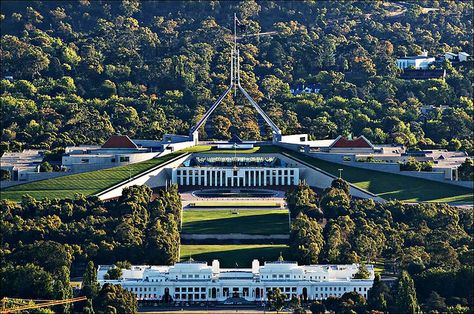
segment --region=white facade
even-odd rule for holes
[[[299,168],[294,168],[280,167],[276,168],[256,167],[242,167],[238,168],[224,167],[180,167],[172,170],[172,183],[184,186],[200,186],[223,187],[247,187],[279,185],[297,185],[299,181]]]
[[[178,263],[173,266],[132,266],[130,270],[123,269],[123,278],[119,280],[105,280],[104,276],[111,266],[99,266],[98,273],[98,280],[101,285],[107,283],[118,284],[129,291],[133,292],[138,300],[198,301],[198,302],[207,301],[222,302],[231,297],[241,297],[249,301],[266,301],[267,292],[278,287],[286,295],[288,300],[294,297],[299,297],[303,300],[319,300],[332,296],[339,297],[348,292],[354,291],[366,297],[369,289],[373,286],[374,270],[372,265],[367,266],[370,275],[368,279],[352,279],[358,270],[359,265],[355,264],[341,265],[318,265],[300,266],[294,262],[279,262],[265,263],[262,267],[257,259],[252,262],[252,268],[246,268],[226,269],[220,268],[218,260],[214,260],[211,267],[203,262],[191,262]]]
[[[421,56],[416,56],[412,57],[406,57],[398,58],[396,61],[397,67],[401,69],[406,69],[412,67],[415,69],[428,69],[429,65],[435,62],[435,57]]]
[[[132,151],[124,149],[99,149],[93,152],[82,154],[67,154],[62,156],[62,165],[67,171],[76,172],[90,169],[91,170],[114,167],[119,166],[136,163],[152,159],[157,156],[160,152],[146,152],[148,151],[140,152]]]

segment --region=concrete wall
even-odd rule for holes
[[[124,188],[135,185],[146,185],[152,188],[163,186],[165,186],[167,182],[171,181],[171,168],[176,167],[186,160],[190,155],[190,153],[186,153],[174,158],[149,170],[137,175],[133,177],[129,180],[122,182],[110,188],[96,194],[101,200],[113,198],[121,196]]]

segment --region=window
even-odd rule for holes
[[[287,274],[286,273],[285,278],[290,278],[290,276],[291,275]]]
[[[193,277],[195,278],[199,278],[199,275],[197,274]]]
[[[276,273],[275,275],[274,273],[272,276],[273,279],[276,279],[277,277]]]
[[[277,277],[282,278],[283,278],[283,274],[281,274]]]
[[[111,160],[112,163],[115,163],[116,161],[115,157],[114,159],[113,157]]]
[[[81,158],[81,163],[89,163],[89,159],[84,159],[86,158],[82,159]]]
[[[175,290],[175,292],[180,292],[180,288],[178,287],[176,287]]]
[[[126,156],[120,156],[120,162],[128,162],[130,161],[130,157]]]
[[[187,278],[187,276],[188,275],[184,274],[183,273],[182,278]]]

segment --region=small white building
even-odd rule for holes
[[[359,264],[335,265],[311,265],[301,266],[294,262],[283,261],[271,262],[265,262],[262,267],[258,260],[253,260],[251,268],[220,268],[219,261],[214,260],[211,266],[204,262],[189,261],[176,264],[172,266],[133,266],[129,269],[122,269],[122,278],[118,280],[109,280],[105,279],[106,272],[113,266],[101,265],[98,269],[98,280],[101,285],[108,283],[121,285],[125,289],[132,292],[138,300],[155,300],[197,302],[224,302],[229,298],[242,298],[251,302],[267,300],[267,292],[277,288],[285,294],[289,300],[293,297],[298,297],[302,300],[318,300],[325,299],[331,296],[339,297],[348,292],[354,291],[367,298],[368,291],[372,287],[374,278],[374,269],[372,265],[367,266],[370,275],[368,279],[353,279],[354,275],[359,271]]]
[[[421,55],[415,56],[408,56],[397,58],[396,63],[396,64],[398,68],[403,70],[408,68],[419,69],[428,69],[430,65],[436,61],[435,57],[429,56],[428,57],[427,51],[424,51]]]
[[[155,141],[131,140],[128,136],[114,135],[107,140],[102,146],[81,146],[67,147],[65,153],[62,157],[62,166],[66,171],[75,172],[88,171],[125,165],[149,160],[158,155],[161,151],[160,142]]]
[[[44,156],[44,151],[40,150],[32,150],[28,149],[21,152],[6,152],[1,156],[0,161],[0,168],[10,172],[11,181],[27,181],[30,174],[35,173],[39,173],[41,164],[43,160]]]
[[[464,62],[469,60],[467,59],[471,56],[470,55],[464,52],[455,53],[451,52],[446,52],[444,55],[445,60],[449,60],[452,62]]]

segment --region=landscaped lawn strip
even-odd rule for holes
[[[183,215],[183,226],[182,233],[195,234],[225,234],[232,233],[255,234],[267,235],[270,234],[286,234],[289,232],[288,227],[288,210],[240,210],[237,214],[230,210],[184,210]]]

